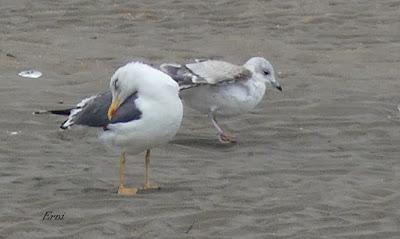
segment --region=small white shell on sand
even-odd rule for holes
[[[20,131],[10,131],[12,132],[8,131],[6,132],[11,136],[18,135],[18,134],[22,132]]]
[[[23,71],[18,74],[19,76],[27,78],[38,78],[42,76],[42,73],[40,71],[34,70],[33,69],[31,70]]]
[[[399,111],[400,113],[400,103],[397,107],[397,108]]]

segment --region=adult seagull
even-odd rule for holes
[[[242,66],[232,64],[224,61],[214,60],[207,60],[193,63],[185,64],[166,63],[161,65],[160,69],[171,76],[180,85],[181,95],[185,103],[190,107],[198,111],[208,114],[211,121],[218,132],[219,140],[224,143],[236,142],[235,137],[221,128],[216,119],[217,116],[230,116],[244,113],[254,108],[262,99],[268,85],[282,91],[281,85],[275,78],[274,70],[270,62],[261,57],[252,57]]]
[[[135,154],[145,151],[145,180],[143,190],[154,189],[159,187],[149,183],[149,177],[150,149],[165,143],[173,138],[177,132],[181,124],[183,112],[183,108],[182,103],[179,97],[179,87],[177,83],[166,74],[145,64],[138,62],[132,62],[118,69],[111,78],[109,91],[84,99],[72,109],[47,111],[51,113],[58,114],[69,115],[67,119],[61,126],[62,129],[66,129],[74,125],[80,125],[92,127],[100,127],[104,129],[100,137],[101,141],[120,150],[121,154],[120,161],[120,176],[119,181],[118,194],[125,195],[133,195],[137,193],[138,188],[129,188],[124,186],[126,153]]]

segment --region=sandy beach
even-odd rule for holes
[[[168,0],[164,1],[90,0],[54,1],[3,0],[0,4],[0,126],[0,238],[232,238],[315,239],[324,238],[351,239],[400,238],[400,40],[399,1],[352,1],[342,0],[322,1],[306,0],[194,1]],[[78,127],[64,132],[58,128],[65,118],[52,115],[32,115],[32,111],[72,106],[84,98],[108,88],[110,78],[115,69],[134,59],[141,59],[156,65],[165,62],[184,62],[197,58],[216,58],[242,65],[250,56],[263,56],[273,64],[283,88],[283,93],[270,89],[258,107],[247,114],[222,120],[223,125],[235,133],[239,141],[236,145],[220,145],[208,117],[186,107],[183,125],[173,142],[152,152],[151,179],[161,186],[161,190],[126,198],[117,195],[119,155],[106,149],[97,139],[98,130]],[[142,155],[128,155],[126,183],[130,186],[142,186],[144,178],[144,160]],[[30,69],[40,70],[44,75],[36,80],[19,77],[18,72]],[[46,220],[45,213],[63,216],[61,220]]]

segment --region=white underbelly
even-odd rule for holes
[[[196,87],[182,92],[181,94],[186,105],[194,109],[203,113],[207,113],[213,110],[218,115],[234,115],[244,113],[254,108],[261,100],[265,92],[265,84],[261,82],[252,81],[248,81],[245,83],[236,83],[228,85],[212,86],[209,85]]]

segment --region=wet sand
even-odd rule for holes
[[[280,0],[260,1],[115,1],[3,1],[0,5],[0,99],[2,106],[0,110],[0,238],[297,238],[372,238],[400,238],[400,113],[397,108],[400,103],[400,26],[398,1],[311,1]],[[186,108],[184,123],[175,140],[168,145],[154,150],[151,177],[163,188],[159,191],[140,194],[134,197],[119,197],[115,193],[118,182],[118,155],[103,148],[96,138],[98,131],[79,127],[65,132],[57,129],[64,118],[50,115],[34,116],[32,110],[61,108],[75,104],[82,98],[106,89],[111,75],[116,68],[133,59],[144,59],[155,64],[167,61],[183,62],[197,57],[221,58],[239,64],[256,55],[264,56],[272,62],[284,89],[283,93],[270,89],[260,105],[248,114],[221,121],[238,136],[239,144],[231,146],[220,145],[206,116]],[[144,172],[143,155],[128,156],[127,167],[127,185],[142,186]],[[32,68],[44,73],[40,79],[27,79],[17,76],[17,72]],[[47,211],[64,216],[62,220],[41,220]]]

